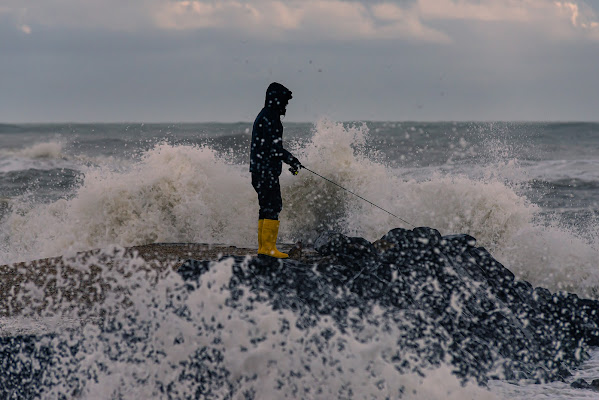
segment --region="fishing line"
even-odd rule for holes
[[[415,228],[417,227],[404,219],[388,211],[377,205],[357,194],[347,189],[335,182],[315,172],[304,166],[300,167],[310,172],[319,177],[335,185],[359,198],[376,207],[384,211],[394,217]]]

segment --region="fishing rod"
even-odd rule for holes
[[[347,189],[335,182],[317,173],[302,165],[300,168],[306,169],[306,170],[319,177],[335,185],[359,198],[376,207],[384,211],[394,217],[415,228],[417,227],[404,219],[388,211],[377,205],[357,194]]]

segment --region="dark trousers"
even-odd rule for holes
[[[278,220],[278,216],[282,209],[282,199],[280,189],[279,178],[270,174],[252,173],[252,184],[258,195],[258,199],[260,208],[259,213],[259,219],[267,219]]]

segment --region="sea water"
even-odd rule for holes
[[[281,217],[280,242],[312,241],[321,230],[330,229],[374,241],[394,227],[430,226],[444,234],[468,233],[520,278],[553,291],[564,290],[597,299],[599,284],[598,214],[599,190],[599,123],[494,123],[336,122],[324,118],[313,124],[285,123],[285,145],[307,167],[396,215],[400,220],[303,169],[297,177],[284,170],[281,179],[284,207]],[[256,247],[257,201],[248,170],[251,123],[228,124],[92,124],[0,125],[0,265],[100,248],[112,252],[123,247],[158,242],[194,242]],[[295,316],[282,314],[267,307],[227,308],[224,287],[232,268],[225,260],[209,278],[216,282],[188,294],[176,273],[160,276],[158,286],[149,286],[135,276],[136,310],[114,312],[114,322],[145,333],[141,341],[151,349],[129,348],[116,355],[112,349],[119,346],[119,335],[94,328],[93,322],[74,332],[63,325],[76,325],[68,317],[0,321],[3,336],[26,330],[39,333],[59,332],[80,344],[85,356],[76,367],[83,372],[69,371],[69,362],[55,372],[56,381],[47,398],[54,398],[73,390],[61,377],[74,376],[87,383],[77,390],[81,398],[147,398],[167,396],[157,388],[170,384],[182,397],[193,396],[198,387],[176,381],[188,356],[209,343],[223,358],[214,369],[228,372],[213,378],[217,398],[241,398],[246,392],[260,398],[396,398],[399,392],[404,398],[593,398],[597,393],[569,388],[568,383],[533,384],[492,381],[488,391],[469,384],[463,387],[447,366],[430,370],[425,376],[399,375],[385,361],[385,354],[393,349],[393,334],[371,325],[368,332],[336,332],[344,345],[321,349],[332,364],[321,363],[305,339],[316,332],[281,331],[281,326],[292,327]],[[590,380],[599,378],[598,353],[573,374]],[[179,293],[177,304],[195,316],[184,320],[172,313],[173,293]],[[123,262],[131,268],[144,261],[123,256]],[[311,365],[312,374],[293,374],[305,364]],[[324,322],[318,329],[336,330],[332,323]]]

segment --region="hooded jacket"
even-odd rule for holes
[[[280,176],[282,169],[282,162],[290,164],[296,159],[290,152],[283,148],[283,126],[280,119],[280,115],[284,114],[287,101],[292,98],[292,92],[281,84],[274,82],[269,85],[266,94],[265,103],[264,107],[256,118],[253,125],[250,156],[250,172],[265,175]]]

